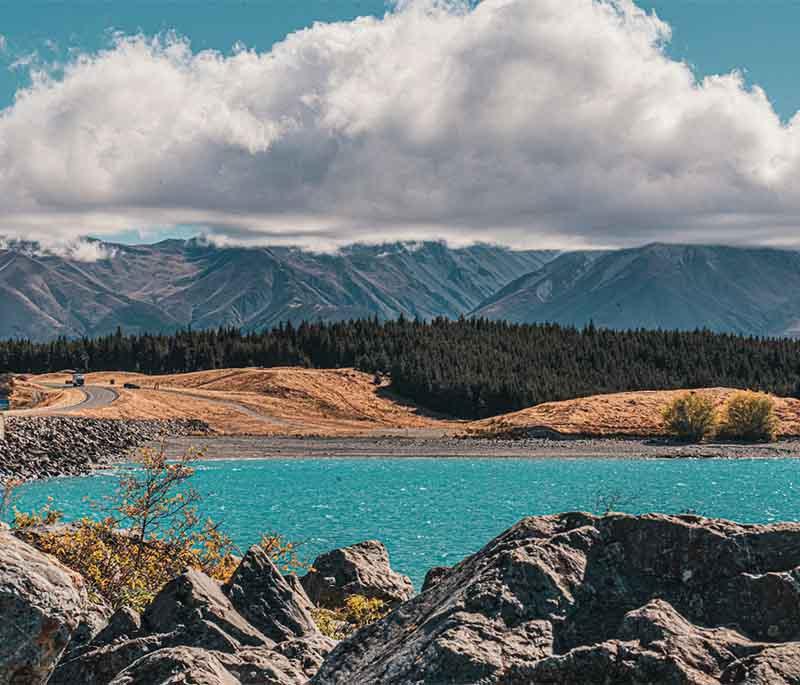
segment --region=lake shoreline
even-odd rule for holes
[[[794,438],[767,444],[712,443],[696,445],[678,444],[650,438],[579,438],[561,439],[539,438],[512,440],[465,438],[363,437],[329,437],[190,436],[168,439],[161,443],[172,458],[192,450],[200,451],[201,459],[221,460],[328,458],[560,458],[683,459],[800,458],[800,439]]]

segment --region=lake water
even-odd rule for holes
[[[411,576],[418,589],[428,567],[452,564],[478,549],[521,517],[575,510],[602,511],[608,501],[618,510],[636,513],[655,511],[674,513],[691,510],[703,515],[752,522],[800,520],[800,459],[680,460],[572,459],[309,459],[200,462],[193,484],[204,494],[204,513],[224,522],[225,528],[242,548],[258,540],[260,531],[278,531],[288,538],[306,543],[302,551],[309,560],[322,551],[376,537],[388,546],[393,567]],[[97,500],[113,491],[116,480],[113,473],[80,478],[68,478],[29,484],[20,489],[18,507],[23,510],[41,506],[50,495],[70,519],[90,512],[85,497]]]

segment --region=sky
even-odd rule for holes
[[[233,0],[156,2],[149,0],[0,0],[0,235],[67,245],[86,235],[136,242],[203,232],[221,243],[292,243],[324,248],[358,240],[443,239],[453,243],[488,241],[523,247],[609,247],[664,241],[800,245],[800,92],[793,27],[800,25],[800,2],[785,0],[484,0],[471,7],[455,0]]]

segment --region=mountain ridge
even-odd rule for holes
[[[546,322],[583,326],[591,322],[598,326],[617,329],[654,328],[689,330],[707,328],[719,332],[771,336],[797,335],[800,330],[800,251],[763,247],[754,248],[717,245],[685,245],[651,243],[641,247],[599,252],[571,252],[560,255],[537,270],[514,280],[471,312],[472,316],[506,320],[517,323]]]
[[[455,249],[437,242],[352,245],[331,253],[317,253],[290,247],[218,247],[192,239],[164,241],[151,245],[104,244],[106,257],[86,262],[40,252],[30,242],[0,250],[0,336],[49,340],[59,336],[74,337],[102,335],[121,327],[128,332],[169,332],[183,327],[210,328],[227,325],[254,331],[288,321],[335,320],[376,316],[381,319],[464,315],[508,281],[538,268],[558,253],[550,251],[521,251],[481,244]]]

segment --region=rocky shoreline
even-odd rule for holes
[[[800,524],[745,525],[693,516],[607,514],[599,517],[577,512],[526,518],[453,567],[432,570],[421,593],[413,597],[407,579],[391,570],[383,546],[374,541],[322,555],[306,577],[283,576],[260,547],[250,548],[227,583],[219,583],[197,571],[187,571],[166,585],[141,615],[125,608],[113,613],[91,604],[81,577],[0,529],[0,617],[11,619],[0,621],[0,683],[124,685],[169,683],[311,685],[585,685],[596,682],[611,685],[786,685],[800,683]],[[313,619],[314,603],[352,591],[390,599],[395,610],[338,643],[322,634]]]
[[[206,459],[324,458],[370,457],[503,458],[653,458],[763,458],[800,457],[800,439],[784,439],[774,443],[764,444],[709,443],[697,445],[671,442],[661,439],[615,438],[539,438],[511,439],[447,437],[382,436],[370,437],[311,437],[203,436],[197,437],[168,439],[165,447],[171,456],[181,455],[190,447],[200,449]]]
[[[98,467],[122,460],[133,450],[153,441],[162,441],[169,437],[193,435],[206,435],[210,432],[206,423],[195,420],[112,420],[59,416],[42,417],[11,417],[6,420],[6,439],[0,442],[0,483],[6,480],[30,480],[70,475],[83,475]]]

